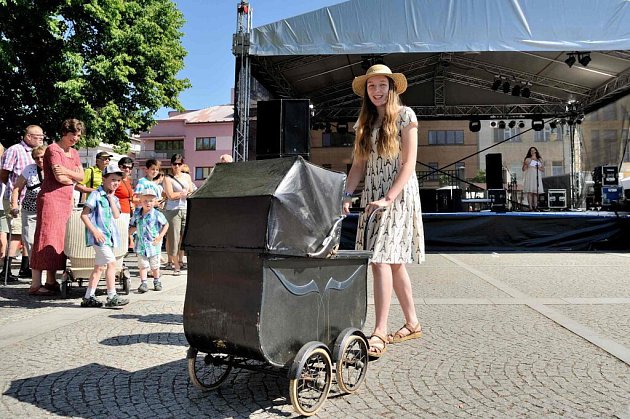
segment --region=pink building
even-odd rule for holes
[[[141,149],[136,160],[138,168],[144,167],[146,160],[152,158],[161,161],[163,173],[170,173],[170,159],[172,155],[178,153],[184,156],[185,162],[190,168],[190,175],[197,185],[200,185],[217,162],[222,154],[232,154],[233,142],[233,105],[221,105],[202,109],[182,112],[170,111],[168,119],[158,120],[156,125],[148,132],[140,133]],[[139,176],[143,177],[143,172],[139,169]]]

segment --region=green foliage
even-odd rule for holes
[[[127,155],[129,152],[131,148],[131,144],[128,142],[121,142],[116,145],[114,145],[113,150],[115,153],[123,155]]]
[[[79,145],[92,147],[100,141],[116,144],[128,143],[128,135],[148,130],[154,124],[153,115],[162,107],[182,109],[177,95],[191,84],[187,79],[177,79],[176,75],[184,67],[183,59],[186,53],[181,43],[183,17],[171,0],[0,0],[0,139],[9,145],[20,137],[28,124],[37,124],[43,127],[48,136],[56,138],[60,124],[65,118],[78,118],[86,123],[86,138]]]
[[[486,172],[481,170],[480,170],[475,177],[474,177],[470,179],[471,182],[480,183],[485,183],[486,181]]]

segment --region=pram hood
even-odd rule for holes
[[[336,224],[341,215],[346,175],[328,170],[307,162],[300,156],[295,157],[223,164],[218,164],[200,188],[189,197],[186,229],[183,243],[184,248],[227,249],[255,249],[268,254],[303,256],[318,251],[325,239],[331,234],[333,245],[339,242],[340,224]]]

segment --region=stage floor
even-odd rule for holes
[[[477,212],[442,213],[423,213],[423,219],[426,250],[430,252],[459,251],[547,251],[630,250],[630,212],[588,211],[503,212],[502,212],[481,211]],[[352,214],[343,221],[341,248],[353,248],[358,214]]]

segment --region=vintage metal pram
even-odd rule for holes
[[[334,251],[339,243],[342,199],[345,176],[313,165],[298,157],[217,165],[214,172],[190,198],[184,244],[189,260],[188,280],[184,308],[184,331],[190,346],[187,356],[190,379],[197,386],[206,390],[218,388],[233,368],[254,369],[288,376],[290,401],[300,415],[315,415],[327,398],[334,372],[340,391],[354,393],[365,379],[368,363],[368,341],[361,331],[365,321],[367,306],[367,269],[370,253],[358,251]]]
[[[62,274],[61,283],[61,294],[63,298],[67,298],[71,287],[75,281],[82,287],[83,280],[87,280],[94,268],[95,255],[92,247],[87,247],[85,240],[85,232],[86,228],[80,217],[83,208],[75,208],[72,213],[67,223],[64,247],[64,251],[71,265],[66,268]],[[120,245],[114,249],[117,265],[117,281],[123,293],[129,294],[130,290],[130,276],[129,271],[122,261],[128,250],[128,234],[129,214],[121,214],[119,218],[114,221],[120,235]]]

